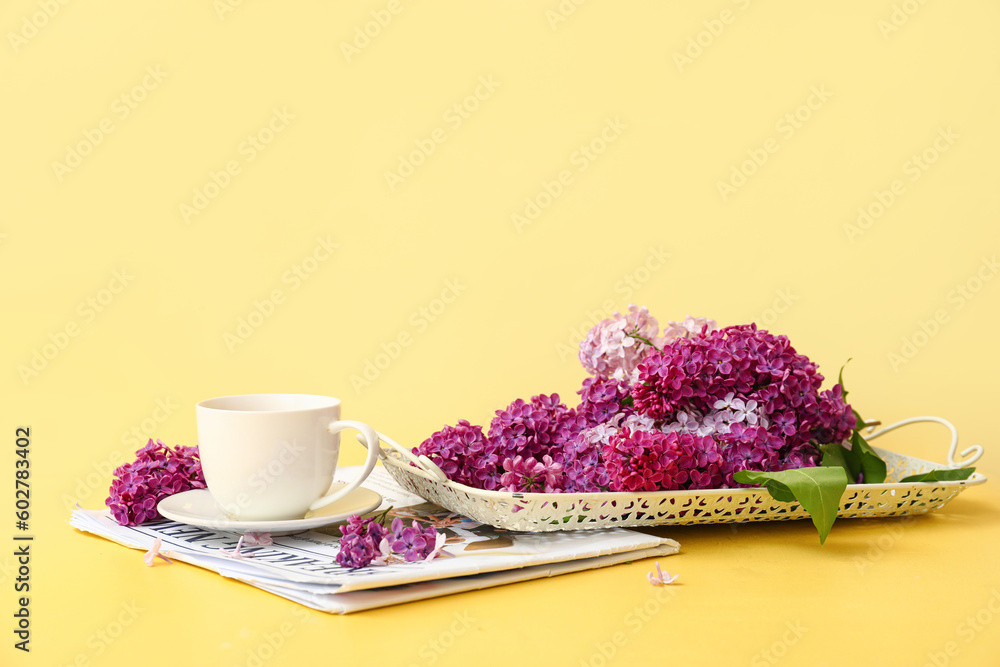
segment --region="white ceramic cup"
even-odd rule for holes
[[[199,452],[208,489],[218,504],[236,521],[288,520],[302,518],[308,510],[317,510],[344,497],[360,485],[373,469],[378,459],[379,443],[376,433],[369,425],[360,422],[339,420],[341,400],[336,398],[301,394],[258,394],[221,397],[201,401],[196,407]],[[326,495],[336,471],[340,445],[340,430],[355,429],[363,435],[368,451],[366,462],[361,475],[349,485],[333,494]]]

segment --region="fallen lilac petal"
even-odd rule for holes
[[[236,559],[243,559],[249,557],[253,557],[254,553],[243,554],[241,551],[245,537],[241,535],[234,550],[230,552],[219,546],[219,552],[228,557]]]
[[[154,542],[150,550],[147,551],[144,555],[144,560],[147,566],[152,567],[157,557],[161,558],[168,563],[173,563],[170,559],[165,556],[159,551],[162,546],[162,539],[158,537]]]
[[[658,560],[656,563],[656,575],[652,572],[647,572],[647,578],[653,586],[660,586],[672,584],[677,579],[679,575],[673,575],[671,576],[669,572],[664,573],[661,569]]]
[[[429,562],[440,555],[450,557],[453,555],[443,551],[447,538],[447,536],[443,533],[438,533],[435,540],[435,544],[433,549],[424,560]]]

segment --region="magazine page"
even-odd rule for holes
[[[670,555],[677,552],[677,548],[668,543],[658,547],[585,559],[527,567],[515,570],[494,572],[384,588],[342,593],[325,593],[312,589],[305,590],[276,580],[244,580],[239,577],[233,577],[264,590],[320,611],[343,614],[486,588],[614,565],[629,561]]]
[[[271,546],[242,546],[239,559],[232,556],[240,537],[235,533],[164,520],[133,527],[119,525],[106,510],[74,510],[70,523],[75,527],[132,548],[148,550],[159,537],[162,544],[160,551],[186,562],[246,580],[286,582],[301,590],[343,593],[571,561],[667,546],[676,551],[680,546],[672,540],[622,528],[583,531],[527,533],[497,529],[443,509],[403,490],[388,473],[378,467],[365,483],[383,496],[381,511],[389,510],[388,517],[432,525],[447,538],[443,555],[431,561],[402,562],[356,569],[344,568],[334,561],[339,549],[339,531],[334,527],[275,537]],[[350,481],[361,466],[343,468],[337,475],[337,481]]]
[[[314,531],[274,537],[272,546],[242,546],[240,559],[231,557],[239,538],[236,534],[167,521],[154,522],[135,527],[117,525],[107,511],[75,510],[70,523],[75,527],[137,549],[150,549],[157,538],[161,538],[160,552],[197,565],[217,569],[212,563],[221,561],[247,574],[304,584],[337,585],[339,592],[361,590],[573,560],[650,548],[666,544],[677,546],[672,540],[625,529],[574,532],[520,533],[499,530],[456,515],[429,503],[391,510],[390,515],[433,524],[447,536],[445,555],[430,561],[405,562],[354,569],[345,568],[334,562],[340,543],[334,536]]]

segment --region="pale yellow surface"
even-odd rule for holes
[[[10,1],[0,8],[3,127],[0,143],[0,269],[3,336],[0,526],[0,663],[43,665],[431,665],[472,664],[633,665],[994,665],[1000,662],[997,412],[998,218],[1000,11],[993,2],[588,2],[214,3]],[[732,324],[754,320],[788,336],[832,379],[848,356],[851,400],[867,416],[890,420],[931,413],[954,420],[965,444],[983,443],[989,484],[968,490],[942,512],[912,521],[841,521],[821,548],[809,523],[671,529],[683,551],[663,562],[679,583],[660,598],[644,579],[652,560],[342,617],[325,615],[186,565],[146,568],[139,553],[76,532],[66,523],[72,503],[101,507],[113,468],[134,452],[131,430],[175,444],[195,444],[194,403],[210,396],[254,392],[310,392],[344,397],[346,411],[411,445],[462,417],[481,423],[515,397],[555,391],[572,401],[584,374],[572,353],[590,322],[633,301],[647,305],[663,322],[692,313]],[[32,428],[32,653],[13,650],[13,430]],[[938,426],[922,426],[886,439],[883,445],[943,462],[948,435]],[[387,179],[422,144],[411,173]],[[101,640],[121,619],[129,621],[117,639]],[[360,464],[363,450],[351,447],[344,460]],[[858,225],[859,206],[877,216]]]

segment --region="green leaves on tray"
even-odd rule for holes
[[[820,447],[823,454],[821,465],[825,467],[840,467],[844,469],[849,480],[853,482],[876,484],[884,482],[886,477],[886,464],[863,438],[856,429],[851,437],[851,450],[838,443],[824,445]]]
[[[849,482],[861,478],[861,483],[870,484],[884,483],[886,476],[886,464],[856,431],[852,437],[852,450],[837,444],[822,446],[823,455],[822,466],[810,467],[774,472],[740,471],[733,476],[738,483],[763,485],[774,499],[780,502],[798,502],[810,516],[819,534],[820,544],[824,543],[837,517],[841,498]],[[976,469],[971,467],[958,469],[939,469],[905,477],[898,483],[958,481],[968,479]]]
[[[819,534],[820,544],[824,543],[836,519],[841,499],[848,483],[879,484],[885,481],[887,472],[886,463],[865,440],[860,433],[865,424],[860,414],[855,410],[856,425],[850,440],[850,449],[839,443],[821,445],[822,458],[821,466],[786,470],[774,472],[738,471],[733,478],[741,484],[763,485],[774,499],[780,502],[798,502],[810,516]],[[900,479],[899,483],[954,481],[968,479],[976,468],[934,470]],[[843,367],[838,380],[843,388]],[[845,388],[842,394],[846,400],[847,392]]]
[[[968,468],[952,469],[943,469],[933,470],[923,473],[908,476],[900,480],[901,483],[925,482],[955,481],[968,479],[976,469],[973,466]]]
[[[837,516],[841,499],[848,483],[847,475],[839,465],[826,467],[810,467],[773,472],[761,472],[745,470],[737,472],[734,477],[737,482],[745,484],[763,484],[774,499],[783,502],[798,502],[809,514],[819,534],[821,545],[825,541]]]

